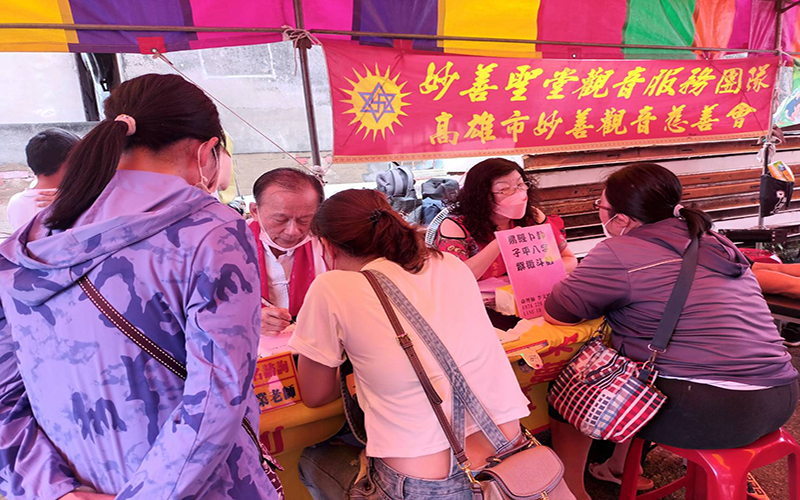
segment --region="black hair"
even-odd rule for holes
[[[312,189],[316,192],[320,205],[324,200],[325,196],[322,184],[315,176],[293,168],[284,167],[272,170],[261,175],[254,184],[253,189],[253,193],[257,204],[260,202],[261,196],[267,189],[270,185],[276,185],[293,192],[298,192],[302,190],[304,186]]]
[[[624,214],[645,224],[652,223],[674,217],[674,207],[679,204],[682,196],[682,187],[680,181],[676,175],[664,167],[654,163],[639,163],[624,167],[609,176],[605,184],[605,197],[615,212]],[[699,237],[711,229],[712,223],[710,216],[701,210],[684,207],[679,212],[687,224],[690,236]]]
[[[65,130],[56,128],[51,128],[42,131],[31,138],[27,144],[25,151],[28,165],[37,176],[52,176],[58,172],[71,150],[80,140],[78,136]]]
[[[113,90],[104,103],[105,119],[92,129],[73,149],[67,159],[65,176],[46,222],[50,229],[69,229],[80,215],[92,205],[114,175],[123,152],[135,148],[145,148],[157,152],[183,139],[191,138],[205,142],[215,137],[219,139],[221,148],[224,138],[217,108],[203,90],[177,75],[147,74],[125,82]],[[130,115],[135,121],[135,133],[128,135],[129,127],[126,122],[114,120],[120,114]]]
[[[389,204],[384,194],[372,189],[349,189],[337,193],[322,203],[312,222],[312,232],[353,257],[382,257],[396,263],[413,274],[422,270],[428,258],[442,255],[439,250],[428,247],[425,243],[423,233],[408,224]]]
[[[491,217],[495,209],[494,195],[492,191],[492,184],[498,178],[516,171],[528,185],[528,205],[524,216],[514,222],[519,226],[530,226],[540,223],[537,219],[537,211],[534,206],[538,193],[538,188],[535,178],[526,174],[524,170],[515,162],[501,158],[491,158],[475,164],[468,172],[463,187],[459,192],[456,202],[450,210],[450,214],[463,216],[465,226],[469,233],[479,244],[484,245],[494,240],[494,232],[498,230]]]

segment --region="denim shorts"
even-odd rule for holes
[[[350,498],[369,500],[396,500],[403,499],[426,500],[472,500],[472,495],[469,481],[464,473],[456,467],[449,477],[441,480],[433,480],[413,478],[404,475],[390,467],[381,459],[369,459],[368,473],[366,477],[354,484],[350,491]]]
[[[347,444],[337,437],[328,441],[304,449],[299,461],[300,478],[315,500],[351,499],[368,500],[472,500],[473,496],[467,476],[459,468],[455,458],[451,453],[451,471],[449,477],[438,480],[423,479],[407,476],[393,469],[379,458],[365,458],[360,456],[363,448]],[[515,447],[522,438],[521,430],[516,436],[497,451],[502,452]],[[358,478],[362,464],[360,460],[366,460],[366,473],[363,478]]]
[[[456,465],[448,478],[437,480],[430,480],[409,477],[391,468],[378,458],[367,458],[367,475],[355,482],[360,469],[359,456],[362,449],[336,441],[330,441],[304,449],[299,462],[301,480],[315,500],[361,499],[366,500],[471,500],[472,496],[469,481],[466,476]]]

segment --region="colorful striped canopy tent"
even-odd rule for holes
[[[645,58],[692,57],[691,52],[653,49],[658,46],[711,48],[716,51],[775,50],[777,23],[781,23],[780,49],[800,54],[800,11],[795,0],[511,0],[500,2],[477,0],[164,0],[113,2],[94,0],[5,0],[0,7],[0,51],[103,52],[159,52],[264,43],[280,40],[285,27],[306,28],[318,37],[351,37],[364,43],[387,44],[392,40],[369,34],[399,34],[429,37],[412,41],[415,48],[457,53],[556,58]],[[519,44],[466,41],[462,37],[527,40]],[[546,43],[563,42],[570,45]]]
[[[356,40],[363,44],[396,45],[455,54],[537,58],[624,59],[716,58],[729,53],[771,54],[800,55],[800,0],[508,0],[501,2],[474,0],[155,0],[116,2],[93,0],[4,0],[0,6],[0,51],[92,52],[97,53],[151,53],[267,43],[301,35],[301,30],[322,40],[332,38]],[[306,43],[299,43],[299,49],[313,162],[321,164],[310,85]],[[769,136],[764,142],[764,168],[769,160]]]

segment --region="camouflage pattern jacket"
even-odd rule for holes
[[[119,171],[89,210],[69,230],[52,232],[42,225],[46,210],[0,245],[0,494],[8,499],[54,500],[80,486],[123,499],[277,499],[277,494],[261,468],[257,448],[240,424],[245,415],[256,427],[260,416],[252,387],[260,319],[260,284],[253,238],[241,216],[177,176],[137,171]],[[117,330],[87,298],[75,281],[83,275],[135,326],[188,367],[188,380],[181,380]]]

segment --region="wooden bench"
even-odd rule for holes
[[[734,217],[756,216],[758,212],[761,168],[749,168],[697,174],[678,175],[683,187],[683,205],[707,211],[715,220]],[[542,188],[539,193],[539,202],[546,213],[561,216],[564,220],[569,239],[580,239],[601,236],[602,232],[598,213],[593,206],[593,202],[601,196],[603,185],[600,181],[594,183],[556,187]],[[800,200],[790,203],[789,210],[800,210]],[[797,171],[796,165],[791,167]]]
[[[779,295],[765,294],[764,297],[769,307],[771,312],[775,318],[781,321],[796,322],[800,322],[800,300],[795,299]]]

